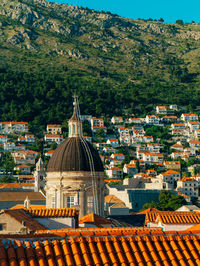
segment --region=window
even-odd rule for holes
[[[52,208],[56,208],[56,205],[55,196],[52,196]]]
[[[73,196],[67,196],[67,208],[70,208],[74,206],[75,204],[75,197]]]
[[[88,196],[87,199],[87,204],[89,212],[93,211],[93,196]]]
[[[6,224],[0,224],[0,231],[6,230]]]
[[[73,130],[72,134],[75,134],[75,125],[73,123]]]

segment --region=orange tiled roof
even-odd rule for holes
[[[99,118],[93,117],[92,120],[99,120],[103,121],[103,118]]]
[[[148,211],[150,212],[146,212],[146,215],[145,224],[148,224],[150,222],[156,222],[157,219],[163,223],[172,224],[196,224],[200,223],[200,213],[194,212],[186,212],[166,211]]]
[[[24,124],[28,125],[28,122],[1,122],[1,124],[14,124],[12,125],[17,124]]]
[[[163,233],[162,231],[158,230],[154,232],[150,230],[144,229],[140,231],[128,230],[126,228],[123,230],[115,230],[113,235],[109,235],[106,230],[99,231],[99,235],[93,236],[93,231],[87,229],[87,231],[81,230],[82,234],[76,237],[47,239],[44,236],[41,240],[35,239],[27,239],[22,242],[18,238],[15,240],[7,239],[0,242],[0,257],[1,265],[80,265],[99,265],[97,266],[106,265],[155,265],[200,265],[200,236],[198,231],[196,235],[185,232],[181,234],[176,232]]]
[[[53,138],[54,136],[54,138],[63,137],[61,134],[61,136],[57,134],[45,134],[45,137],[49,137]]]
[[[61,125],[59,124],[50,124],[46,126],[50,127],[61,127]]]
[[[164,161],[165,165],[172,164],[176,164],[180,165],[180,161],[165,161],[165,163]]]
[[[176,213],[171,212],[167,213],[159,212],[157,217],[156,220],[157,221],[159,221],[164,224],[196,224],[200,223],[200,214],[191,212],[178,212],[178,214]]]
[[[92,213],[90,214],[89,214],[79,218],[79,224],[85,223],[94,224],[99,227],[100,227],[104,224],[111,224],[112,222],[108,219],[101,216],[97,215],[93,213]]]
[[[35,208],[37,209],[31,208],[25,210],[34,217],[74,217],[78,215],[78,211],[74,208],[51,208],[41,209]]]
[[[114,195],[106,195],[104,198],[104,203],[119,203],[120,202],[121,204],[122,201]]]
[[[162,174],[179,174],[181,173],[173,170],[169,170],[164,173]]]
[[[0,189],[1,189],[10,188],[8,189],[17,188],[22,188],[22,185],[19,183],[0,183]]]
[[[30,186],[34,186],[34,184],[32,183],[20,183],[22,187],[25,187],[28,186],[26,187]]]
[[[104,182],[108,183],[113,182],[120,182],[122,180],[120,179],[104,179]]]
[[[145,214],[151,212],[158,212],[160,211],[154,208],[147,208],[149,209],[145,209],[145,210],[138,213],[136,214]]]
[[[17,165],[16,168],[21,168],[22,166],[22,168],[26,167],[27,169],[27,167],[30,168],[32,168],[30,166],[23,164],[21,165]]]
[[[17,175],[18,179],[24,179],[33,180],[34,178],[34,176],[32,175],[18,175],[18,177]]]
[[[105,126],[93,126],[93,129],[98,129],[96,128],[103,129],[108,128]]]
[[[188,232],[189,231],[193,232],[194,231],[200,231],[200,224],[196,224],[198,225],[195,225],[186,230]]]
[[[179,117],[175,116],[167,116],[167,115],[162,118],[174,119],[177,119]]]
[[[37,209],[45,209],[46,207],[46,205],[32,205],[31,203],[30,208]],[[27,210],[24,208],[24,204],[18,204],[16,205],[9,209],[23,209]],[[31,183],[27,183],[25,184],[29,184]]]
[[[183,177],[180,181],[194,182],[197,182],[197,180],[193,179],[195,178],[187,177]]]
[[[123,170],[117,167],[113,167],[109,169],[106,170],[112,170],[119,171],[123,171]]]
[[[54,153],[54,150],[50,150],[47,152],[45,153],[51,154],[49,153]]]
[[[197,114],[191,113],[185,113],[181,115],[185,116],[197,116]]]

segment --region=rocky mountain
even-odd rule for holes
[[[40,78],[47,91],[51,87],[45,79],[45,74],[60,75],[54,78],[52,86],[56,86],[54,81],[59,78],[68,96],[74,90],[80,91],[81,102],[86,102],[85,111],[101,114],[102,110],[109,112],[119,112],[124,108],[130,108],[134,113],[134,108],[141,104],[140,110],[151,108],[153,103],[171,103],[175,101],[185,105],[189,104],[193,105],[198,103],[200,79],[199,69],[200,35],[200,24],[194,23],[180,25],[160,22],[151,20],[145,21],[141,19],[136,20],[123,18],[117,15],[106,12],[97,12],[93,10],[70,5],[58,4],[43,0],[0,0],[0,71],[1,75],[0,86],[6,87],[6,93],[16,86],[16,93],[21,85],[21,77],[27,76],[27,82],[23,83],[24,92],[20,94],[27,98],[26,88],[30,87],[28,76],[37,79],[41,72]],[[8,107],[1,110],[3,114],[11,107],[11,91],[9,95],[0,93],[0,100],[8,99]],[[88,105],[91,97],[98,98],[99,109]],[[17,76],[10,86],[4,79],[13,75]],[[20,112],[16,107],[21,100],[14,102],[17,118]],[[102,98],[110,99],[104,108]],[[114,96],[118,104],[109,105]],[[65,83],[73,82],[69,87]],[[89,100],[85,91],[90,94]],[[65,75],[68,81],[62,79]],[[35,115],[27,119],[34,119]],[[95,93],[95,87],[99,89]],[[21,118],[25,118],[22,113]],[[8,118],[5,114],[3,118]]]

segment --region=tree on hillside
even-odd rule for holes
[[[5,169],[6,174],[10,173],[8,172],[13,172],[15,164],[13,158],[10,154],[11,153],[7,152],[3,154],[2,155],[0,164],[3,169]]]
[[[165,19],[161,18],[157,21],[162,22],[164,22],[164,20]]]
[[[182,196],[176,195],[172,193],[169,191],[164,190],[160,192],[159,197],[159,201],[157,202],[151,201],[153,202],[144,204],[141,210],[144,210],[148,208],[155,208],[160,210],[164,210],[164,211],[168,210],[172,211],[177,209],[186,204],[187,204],[185,200]]]
[[[154,140],[156,140],[158,138],[166,140],[170,139],[171,137],[167,128],[164,128],[160,126],[152,126],[147,128],[146,129],[146,135],[153,136]]]
[[[184,25],[184,24],[183,20],[176,20],[176,23],[180,25]]]

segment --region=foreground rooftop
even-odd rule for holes
[[[35,235],[36,238],[24,236],[12,236],[6,239],[5,238],[0,241],[0,265],[4,266],[9,265],[89,265],[167,265],[200,265],[200,231],[188,232],[190,231],[180,232],[171,232],[165,233],[158,229],[134,228],[94,229],[90,229],[66,230],[54,230],[51,232],[42,230]],[[63,232],[67,233],[64,238],[62,235]],[[69,235],[74,232],[76,235]]]

